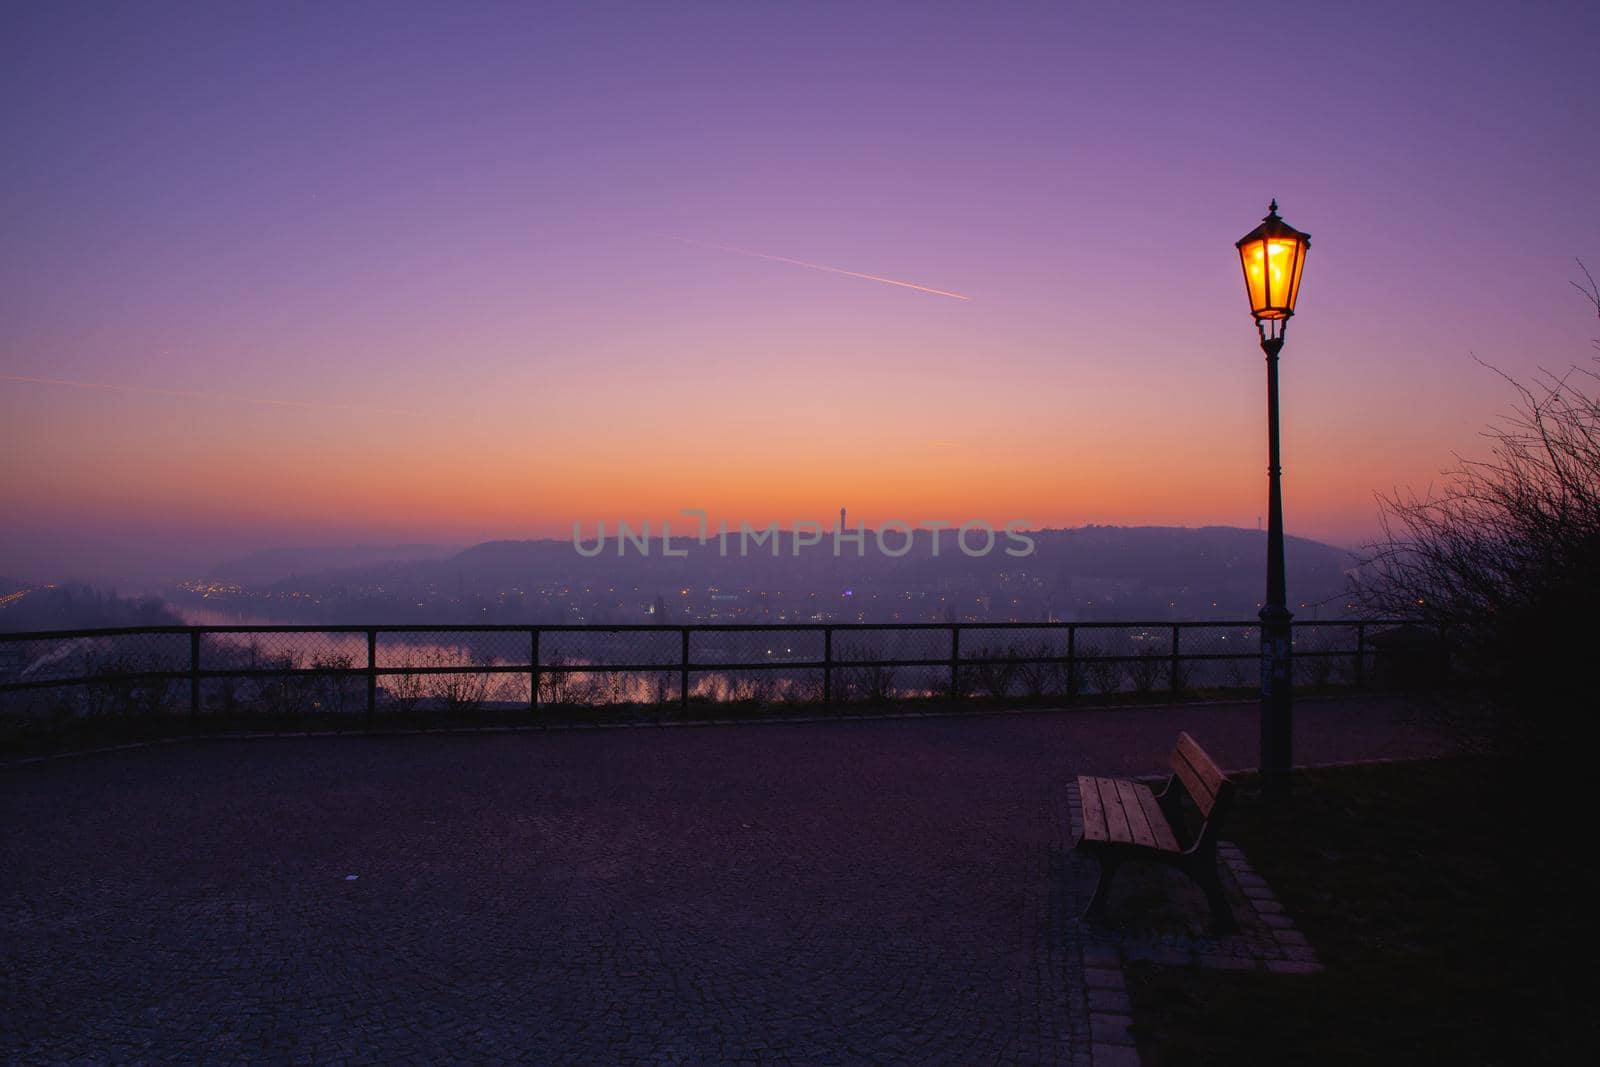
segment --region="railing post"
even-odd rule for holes
[[[689,661],[690,630],[689,626],[682,626],[681,631],[680,690],[680,706],[682,710],[687,711],[689,700],[689,673],[688,669]]]
[[[832,685],[832,640],[833,632],[832,627],[824,627],[824,634],[823,701],[825,708],[831,708],[833,704]]]
[[[1365,688],[1365,622],[1357,622],[1356,627],[1355,679],[1355,683],[1358,688]]]
[[[1180,662],[1180,624],[1174,623],[1171,628],[1171,656],[1169,689],[1175,693],[1181,691],[1183,687],[1183,681]]]
[[[370,733],[374,727],[376,703],[377,674],[376,667],[376,631],[369,628],[366,632],[367,640],[367,661],[366,676],[367,688],[366,729]]]
[[[954,702],[958,702],[960,698],[959,663],[960,647],[959,635],[960,629],[958,624],[951,624],[950,682],[950,699]]]
[[[529,708],[530,712],[537,712],[539,701],[539,691],[541,682],[540,661],[540,631],[537,626],[530,629],[530,693]]]
[[[1067,629],[1067,689],[1066,698],[1069,704],[1074,703],[1077,695],[1076,624],[1069,623]]]
[[[189,670],[190,692],[190,712],[191,720],[197,720],[200,712],[201,697],[200,656],[201,632],[196,628],[190,630],[190,666]]]

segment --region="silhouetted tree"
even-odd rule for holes
[[[1378,613],[1445,625],[1458,670],[1487,699],[1495,716],[1496,738],[1502,757],[1521,760],[1559,751],[1597,696],[1593,668],[1596,600],[1600,595],[1600,375],[1593,368],[1573,367],[1561,375],[1542,371],[1529,385],[1502,374],[1518,398],[1508,414],[1484,432],[1490,446],[1487,459],[1459,459],[1440,487],[1424,495],[1395,493],[1381,498],[1385,537],[1368,555],[1367,603]],[[1600,292],[1585,270],[1588,287],[1578,286],[1600,314]]]
[[[1440,490],[1424,496],[1395,494],[1384,499],[1385,537],[1368,561],[1378,581],[1368,584],[1367,602],[1376,610],[1448,625],[1454,665],[1469,686],[1445,696],[1461,708],[1480,695],[1489,712],[1495,761],[1483,787],[1495,790],[1497,823],[1476,828],[1504,849],[1495,929],[1500,937],[1504,988],[1520,988],[1555,1021],[1578,1017],[1586,1009],[1573,990],[1551,973],[1545,961],[1569,951],[1573,931],[1583,928],[1594,902],[1572,862],[1574,844],[1592,835],[1589,782],[1600,754],[1594,745],[1596,615],[1600,593],[1600,373],[1577,366],[1562,374],[1541,373],[1530,385],[1507,379],[1518,399],[1507,417],[1487,431],[1488,459],[1458,461]],[[1588,271],[1579,289],[1600,314],[1600,292]],[[1441,809],[1438,819],[1450,820],[1456,813]]]

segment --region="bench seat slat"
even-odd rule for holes
[[[1140,787],[1137,798],[1148,820],[1154,835],[1156,848],[1163,851],[1178,852],[1182,850],[1173,830],[1168,821],[1166,815],[1152,791],[1148,788]]]
[[[1089,776],[1078,776],[1079,795],[1083,810],[1084,834],[1086,839],[1103,841],[1108,839],[1106,821],[1099,793],[1097,780]]]
[[[1129,780],[1079,775],[1078,785],[1083,817],[1083,838],[1089,841],[1136,845],[1160,851],[1177,852],[1181,850],[1175,835],[1151,790],[1145,785]]]
[[[1114,782],[1129,826],[1131,839],[1136,844],[1150,848],[1156,848],[1156,838],[1148,817],[1139,799],[1140,785],[1129,780],[1119,779]]]
[[[1108,831],[1108,839],[1115,842],[1128,842],[1133,839],[1127,816],[1123,808],[1115,779],[1107,778],[1098,778],[1096,782],[1105,812]]]

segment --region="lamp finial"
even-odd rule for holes
[[[1269,214],[1276,214],[1278,207],[1275,197],[1273,197],[1269,205]]]

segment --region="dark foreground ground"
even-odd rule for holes
[[[1188,706],[980,717],[475,735],[186,743],[36,763],[0,773],[0,1061],[12,1062],[249,1061],[381,1063],[521,1059],[531,1062],[1086,1063],[1090,1051],[1079,960],[1071,951],[1084,867],[1071,863],[1064,783],[1078,771],[1153,773],[1179,727],[1190,730],[1229,767],[1254,761],[1254,706]],[[1316,762],[1429,754],[1441,745],[1390,702],[1333,700],[1298,705],[1297,759]]]

